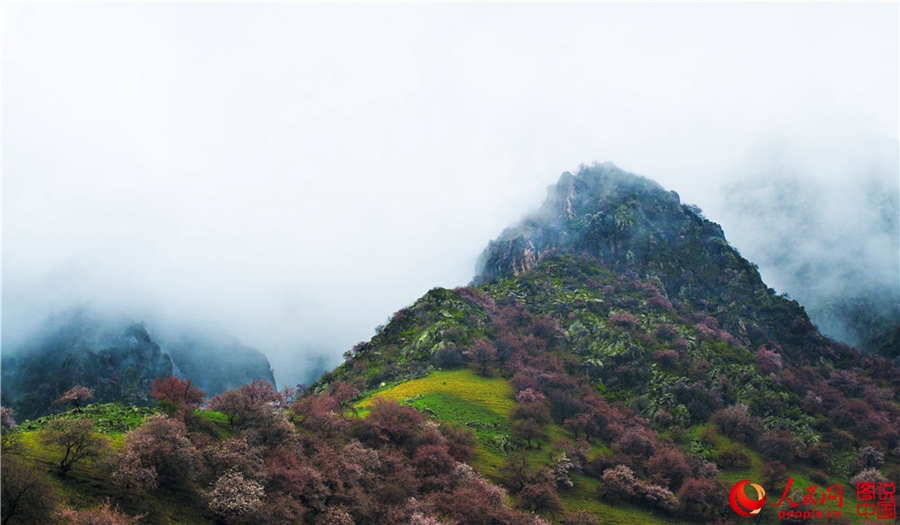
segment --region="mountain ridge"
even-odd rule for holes
[[[435,372],[461,369],[488,370],[486,377],[502,377],[512,386],[518,406],[510,416],[509,436],[500,432],[481,437],[482,457],[504,457],[497,444],[510,442],[535,462],[553,465],[552,457],[544,455],[547,445],[559,449],[548,436],[567,442],[587,434],[593,459],[582,463],[583,472],[607,487],[616,469],[626,468],[639,486],[656,486],[677,495],[678,505],[663,497],[649,507],[696,519],[713,511],[694,508],[683,480],[721,479],[743,469],[745,477],[761,477],[759,467],[747,473],[748,465],[764,463],[773,469],[793,466],[819,479],[848,479],[861,471],[858,449],[883,451],[896,478],[900,444],[900,371],[895,363],[822,336],[799,303],[766,287],[756,267],[726,242],[723,229],[656,183],[606,164],[563,174],[541,209],[505,231],[481,254],[479,274],[467,288],[433,289],[407,308],[399,310],[374,337],[345,353],[346,361],[313,386],[322,394],[345,382],[362,392],[399,391],[394,385],[419,382]],[[693,463],[692,471],[674,479],[654,470],[653,450],[676,448],[670,461]],[[487,462],[478,467],[495,474],[491,479],[518,493],[524,486],[502,472],[505,464]],[[427,391],[404,402],[426,410],[443,399]],[[700,475],[702,462],[711,462],[719,470],[710,479]],[[636,434],[646,435],[647,448],[634,450]],[[526,415],[532,406],[544,405],[547,416]],[[483,422],[460,420],[479,430]],[[562,500],[573,495],[560,487]]]
[[[722,228],[654,182],[606,164],[563,175],[542,210],[506,230],[486,248],[481,273],[469,287],[435,288],[396,313],[369,339],[346,351],[344,362],[302,393],[257,381],[214,397],[204,409],[192,411],[176,388],[164,400],[170,411],[152,416],[124,436],[124,452],[110,455],[91,486],[69,484],[87,493],[114,493],[130,514],[147,514],[152,521],[221,523],[431,525],[595,525],[599,523],[732,523],[739,517],[728,506],[730,486],[749,479],[793,499],[761,510],[756,522],[779,523],[783,513],[809,509],[839,512],[841,503],[831,499],[811,508],[800,491],[886,479],[900,482],[900,366],[822,336],[798,303],[764,285],[755,267],[726,242]],[[68,418],[91,417],[72,412],[27,425],[28,431],[47,437]],[[89,465],[71,471],[90,476]]]
[[[54,411],[54,400],[76,384],[93,389],[95,402],[122,402],[143,406],[155,403],[149,395],[151,382],[155,379],[174,375],[190,379],[210,396],[235,388],[256,379],[264,379],[276,385],[268,359],[256,349],[243,346],[222,334],[205,335],[195,331],[171,337],[160,337],[153,328],[123,315],[102,314],[81,307],[53,314],[32,337],[13,350],[3,349],[2,383],[4,404],[15,409],[20,418],[35,418]]]

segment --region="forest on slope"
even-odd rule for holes
[[[101,515],[107,523],[540,524],[589,525],[595,523],[736,522],[741,518],[728,506],[728,488],[743,478],[762,484],[773,502],[785,491],[782,507],[767,505],[758,516],[762,522],[777,523],[780,510],[843,510],[843,516],[827,523],[859,522],[853,488],[858,483],[900,477],[900,374],[896,362],[823,337],[797,302],[778,295],[764,284],[755,267],[726,242],[722,229],[652,181],[603,164],[562,176],[540,212],[504,232],[481,256],[483,270],[472,285],[452,290],[436,288],[396,314],[372,339],[347,350],[345,362],[306,390],[277,389],[260,380],[209,398],[182,378],[157,379],[149,393],[159,406],[151,410],[114,404],[82,406],[86,396],[62,399],[71,410],[18,425],[4,410],[3,451],[3,523],[87,523]],[[803,489],[818,485],[821,504],[803,497]],[[826,495],[845,486],[843,507]]]

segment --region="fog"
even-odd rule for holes
[[[232,334],[269,355],[280,383],[302,382],[312,368],[337,364],[343,351],[372,335],[375,326],[434,286],[455,287],[471,282],[478,253],[501,230],[538,205],[561,172],[604,160],[656,180],[704,210],[779,291],[791,292],[798,267],[827,253],[835,265],[877,267],[880,285],[898,285],[896,220],[894,232],[866,241],[864,254],[831,241],[834,224],[869,223],[873,201],[857,197],[862,179],[883,190],[896,215],[898,164],[898,4],[462,4],[10,4],[2,9],[3,83],[2,162],[2,338],[4,351],[14,347],[51,312],[82,303],[151,322],[199,326]],[[798,216],[809,217],[803,249],[776,260],[766,225],[785,223],[779,219],[753,217],[754,201],[785,180],[797,181]],[[842,227],[838,237],[888,229]]]

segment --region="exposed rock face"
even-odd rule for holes
[[[12,405],[20,419],[36,417],[53,411],[53,401],[76,383],[94,390],[94,402],[111,402],[118,401],[138,405],[149,405],[153,400],[148,396],[152,379],[172,375],[172,362],[141,324],[126,322],[110,324],[93,317],[82,310],[55,316],[27,346],[10,352],[4,351],[2,369],[4,405]]]
[[[624,172],[609,163],[581,170],[576,176],[565,172],[557,184],[548,188],[548,198],[540,210],[506,231],[483,251],[476,281],[481,282],[502,276],[516,275],[533,267],[544,255],[573,253],[595,256],[608,267],[623,271],[631,270],[645,276],[656,276],[665,286],[668,294],[691,295],[691,289],[699,284],[707,288],[717,288],[724,275],[729,279],[741,276],[756,289],[765,293],[766,289],[755,268],[728,245],[720,226],[703,218],[697,208],[682,204],[677,193],[667,191],[651,180]]]
[[[177,375],[191,379],[194,384],[209,396],[233,389],[257,379],[265,379],[275,386],[276,384],[270,364],[266,356],[256,349],[241,344],[235,340],[220,335],[200,334],[181,335],[172,341],[164,341],[163,348],[167,351],[178,368]]]
[[[682,204],[677,194],[646,178],[631,174],[607,163],[584,168],[576,174],[564,173],[557,184],[548,188],[548,198],[539,210],[503,232],[497,240],[491,242],[480,256],[476,284],[519,275],[549,257],[569,254],[590,256],[618,273],[629,274],[655,284],[669,300],[688,303],[715,316],[721,325],[746,345],[762,344],[777,331],[779,340],[796,331],[786,319],[804,319],[803,333],[814,330],[800,304],[780,298],[764,284],[756,267],[729,245],[720,226],[706,219],[696,206]]]

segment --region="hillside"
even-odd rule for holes
[[[119,418],[71,413],[4,431],[4,460],[12,453],[11,469],[57,484],[60,498],[85,514],[109,497],[128,515],[144,514],[146,523],[472,524],[727,523],[742,520],[728,505],[730,487],[743,478],[764,485],[771,498],[758,517],[763,524],[779,522],[778,513],[801,508],[844,514],[828,523],[862,522],[851,482],[900,477],[900,371],[894,361],[855,350],[821,335],[800,305],[766,287],[754,265],[729,246],[720,227],[655,183],[606,164],[563,175],[540,211],[505,231],[485,249],[474,284],[453,290],[436,288],[392,316],[373,338],[345,352],[346,361],[302,394],[258,381],[216,396],[201,411],[176,389],[158,397],[166,411],[149,417],[129,432],[100,429],[111,437],[112,450],[73,468],[68,479],[39,477],[55,470],[61,452],[36,446],[66,420]],[[802,492],[815,484],[822,501],[805,501]],[[823,497],[837,486],[844,486],[844,500]]]
[[[543,447],[557,448],[587,435],[590,455],[611,452],[592,477],[602,481],[605,466],[626,465],[648,484],[666,477],[652,471],[653,453],[672,446],[695,464],[691,473],[696,476],[703,461],[712,461],[723,471],[720,479],[733,479],[734,474],[759,478],[763,467],[776,468],[775,461],[794,470],[795,478],[812,474],[821,481],[847,480],[860,471],[859,449],[886,452],[886,461],[896,469],[900,430],[900,378],[896,364],[821,336],[797,302],[778,295],[763,283],[755,266],[729,246],[720,227],[655,183],[604,164],[562,176],[540,211],[507,230],[483,252],[474,286],[455,290],[434,289],[413,305],[396,313],[379,335],[347,352],[347,362],[320,382],[347,381],[363,390],[426,376],[433,371],[466,367],[507,379],[518,397],[527,391],[535,391],[551,417],[540,420]],[[647,433],[649,445],[635,458],[621,440],[631,433]],[[684,479],[660,485],[676,494],[684,485]],[[501,475],[493,479],[509,487],[509,479]],[[540,465],[553,465],[548,456]],[[495,471],[484,463],[482,471]]]

